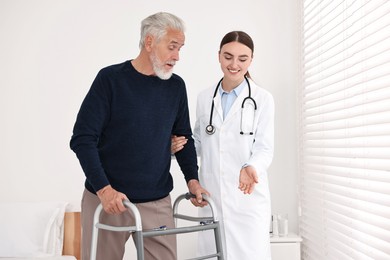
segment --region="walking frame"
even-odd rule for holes
[[[203,195],[203,199],[208,202],[208,207],[210,207],[212,215],[208,217],[196,217],[179,214],[178,209],[179,203],[184,199],[188,200],[195,196],[193,194],[187,193],[181,195],[174,201],[173,208],[173,216],[176,221],[179,219],[195,222],[199,224],[190,226],[171,228],[167,228],[163,227],[150,230],[142,230],[141,217],[137,208],[134,204],[127,200],[123,202],[126,208],[134,215],[136,225],[124,227],[107,225],[99,222],[100,215],[103,208],[101,204],[97,207],[94,215],[92,235],[91,254],[91,260],[96,260],[97,245],[99,229],[101,229],[118,232],[129,232],[133,233],[135,245],[137,252],[137,260],[144,260],[144,252],[143,239],[148,237],[177,234],[189,233],[203,231],[212,229],[214,233],[216,248],[216,253],[189,259],[187,260],[197,260],[208,259],[216,256],[218,260],[224,260],[224,257],[222,247],[220,225],[219,221],[217,217],[216,206],[211,198],[204,194]]]

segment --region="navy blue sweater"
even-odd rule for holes
[[[146,202],[162,198],[168,195],[173,188],[173,180],[170,173],[171,157],[171,134],[185,136],[189,140],[183,149],[175,155],[187,182],[192,179],[198,179],[198,170],[196,154],[190,123],[185,82],[177,75],[173,74],[169,80],[162,80],[154,76],[148,76],[138,73],[129,61],[120,64],[109,66],[100,70],[82,104],[75,123],[70,145],[71,149],[76,153],[86,177],[85,188],[94,193],[109,184],[115,189],[125,194],[133,202]]]

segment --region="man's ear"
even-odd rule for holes
[[[149,35],[147,37],[146,35],[145,42],[145,48],[147,51],[151,51],[153,43],[153,37]]]

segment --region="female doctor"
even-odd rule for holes
[[[271,260],[269,232],[271,214],[267,170],[271,163],[273,157],[274,137],[274,101],[270,93],[255,84],[249,77],[248,69],[252,62],[254,47],[253,41],[249,35],[241,31],[232,31],[225,35],[220,44],[219,60],[223,74],[223,78],[213,86],[200,93],[197,100],[196,120],[194,134],[198,156],[200,156],[200,182],[204,188],[210,192],[210,196],[216,204],[218,216],[222,229],[222,243],[226,260]],[[205,255],[215,252],[215,244],[212,230],[199,233],[198,246],[199,255]],[[172,142],[172,149],[178,149],[186,143],[184,139],[174,138]],[[199,208],[201,216],[210,216],[209,207]]]

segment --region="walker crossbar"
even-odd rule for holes
[[[211,223],[213,224],[184,227],[175,228],[163,230],[153,230],[143,231],[143,237],[149,237],[167,235],[178,234],[189,233],[207,230],[218,227],[218,223]]]
[[[97,207],[94,215],[92,235],[91,253],[90,260],[95,260],[97,251],[98,231],[101,229],[117,232],[129,232],[133,233],[135,245],[137,252],[137,260],[144,260],[144,253],[143,238],[148,237],[177,234],[189,233],[207,230],[214,230],[214,234],[216,247],[216,253],[187,260],[198,260],[207,259],[215,257],[219,260],[224,260],[219,222],[217,218],[216,208],[214,203],[208,196],[203,194],[203,200],[207,201],[208,205],[211,210],[212,216],[206,217],[195,217],[179,214],[177,212],[180,201],[184,199],[188,200],[195,196],[191,194],[187,193],[179,196],[175,201],[173,205],[173,217],[176,219],[181,219],[200,223],[197,225],[167,229],[165,228],[142,231],[142,226],[140,213],[135,205],[129,201],[123,201],[123,203],[128,210],[134,215],[135,221],[135,226],[122,227],[103,224],[99,222],[100,215],[103,208],[101,204]]]
[[[115,231],[119,232],[124,231],[133,232],[137,231],[135,227],[134,226],[130,226],[120,227],[114,226],[98,223],[97,222],[96,226],[98,229],[102,229],[111,231]]]
[[[179,214],[174,214],[174,216],[176,219],[180,219],[185,220],[196,222],[212,222],[217,221],[212,217],[193,217],[185,215]]]

